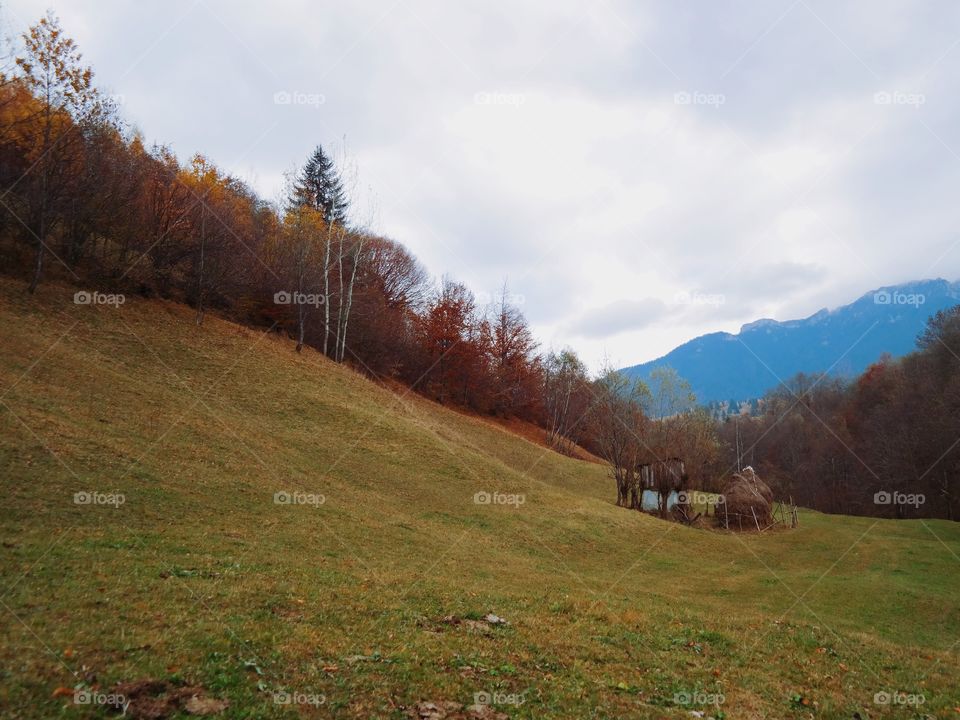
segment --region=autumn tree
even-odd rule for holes
[[[416,330],[418,319],[427,305],[429,282],[425,269],[405,247],[387,238],[371,235],[367,242],[364,261],[357,269],[356,287],[351,315],[351,350],[363,365],[374,372],[414,383],[427,366],[421,355],[421,348]]]
[[[190,226],[190,214],[198,201],[190,193],[189,186],[182,181],[180,165],[175,155],[168,147],[156,145],[152,148],[147,165],[143,200],[145,207],[146,222],[150,243],[145,253],[150,259],[154,281],[161,296],[169,297],[176,267],[188,254],[186,239]]]
[[[340,231],[339,236],[337,263],[337,273],[338,283],[336,328],[334,334],[334,359],[339,362],[343,362],[347,350],[346,342],[353,305],[355,287],[358,271],[365,260],[365,250],[370,239],[366,232],[346,232]]]
[[[141,229],[137,224],[141,188],[139,169],[121,131],[115,108],[105,103],[98,112],[89,114],[77,127],[78,149],[77,176],[62,210],[61,257],[71,268],[77,268],[84,259],[92,264],[90,271],[105,279],[118,267],[120,249],[129,246]]]
[[[696,399],[688,383],[672,367],[656,367],[650,374],[647,391],[642,404],[649,421],[649,432],[641,454],[644,463],[652,466],[655,489],[658,493],[661,516],[666,516],[669,496],[680,488],[687,478],[677,477],[675,459],[685,460],[683,453],[692,429],[692,411],[696,404]]]
[[[521,311],[511,301],[505,284],[494,307],[491,323],[491,354],[494,374],[495,394],[493,401],[494,411],[501,414],[525,414],[529,417],[538,399],[540,368],[535,355],[537,344]]]
[[[420,323],[419,333],[428,365],[425,374],[425,382],[440,403],[453,401],[461,404],[467,400],[471,382],[476,379],[482,359],[478,357],[477,336],[475,325],[475,300],[472,293],[461,284],[444,277],[440,288],[428,306]]]
[[[341,176],[332,159],[319,144],[294,180],[287,197],[288,209],[307,207],[318,213],[325,227],[322,270],[324,316],[323,353],[341,362],[346,352],[346,333],[352,308],[354,285],[358,268],[361,264],[366,237],[364,233],[350,233],[348,227],[349,199]],[[337,289],[335,298],[330,288],[335,280]],[[335,303],[336,315],[332,314]]]
[[[317,262],[323,233],[324,223],[321,213],[311,206],[294,206],[285,213],[283,227],[285,275],[291,280],[290,290],[285,289],[276,294],[277,301],[292,304],[296,325],[297,352],[301,351],[306,341],[310,310],[324,301],[320,289],[322,269]]]
[[[191,160],[190,166],[182,181],[191,194],[191,211],[189,215],[191,246],[192,286],[188,295],[193,298],[196,309],[196,324],[202,324],[209,290],[215,286],[224,268],[224,256],[235,230],[228,225],[245,214],[245,208],[239,206],[237,194],[232,186],[232,180],[224,176],[210,160],[198,152]]]
[[[572,349],[566,349],[559,352],[549,352],[542,361],[543,375],[542,386],[543,408],[543,421],[546,431],[548,444],[555,449],[569,454],[580,439],[593,398],[587,368]]]
[[[23,53],[15,59],[21,80],[39,104],[35,116],[20,137],[24,155],[31,167],[19,182],[18,196],[23,199],[24,225],[35,244],[35,261],[28,292],[33,293],[41,280],[46,253],[50,251],[50,235],[70,185],[77,177],[76,166],[78,161],[76,124],[95,105],[96,93],[92,84],[92,71],[81,64],[81,56],[74,41],[65,35],[57,18],[50,12],[23,34]]]
[[[641,463],[646,447],[647,424],[642,409],[649,398],[649,390],[641,380],[632,381],[624,375],[612,369],[606,369],[593,384],[594,401],[591,414],[591,430],[599,448],[600,455],[611,467],[617,490],[617,506],[639,509],[641,504],[641,493],[639,473]]]
[[[688,483],[686,489],[699,488],[708,490],[719,491],[718,480],[729,468],[724,466],[724,446],[719,434],[719,425],[703,407],[691,410],[685,420],[685,425],[674,454],[683,460]]]

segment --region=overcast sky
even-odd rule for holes
[[[483,296],[497,293],[505,278],[545,347],[573,346],[595,369],[605,356],[619,366],[653,359],[694,336],[766,317],[788,320],[851,301],[874,287],[929,277],[960,278],[960,3],[812,0],[648,2],[537,0],[446,2],[422,0],[222,2],[216,1],[7,0],[1,4],[6,32],[18,32],[52,6],[92,67],[99,85],[122,99],[124,117],[150,140],[169,143],[183,160],[199,150],[270,198],[277,197],[284,172],[302,162],[318,142],[332,149],[345,142],[358,167],[360,205],[376,207],[376,230],[407,245],[436,277],[446,272]]]

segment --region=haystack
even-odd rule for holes
[[[759,478],[751,467],[747,467],[739,473],[734,475],[723,492],[724,502],[717,509],[717,517],[724,526],[730,529],[748,529],[765,528],[772,524],[772,516],[773,494],[768,485]]]

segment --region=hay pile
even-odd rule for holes
[[[730,529],[741,530],[757,529],[757,524],[762,530],[772,524],[773,494],[768,485],[759,479],[752,467],[748,467],[734,475],[723,491],[724,503],[717,507],[717,517],[723,526]]]

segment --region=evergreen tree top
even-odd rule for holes
[[[342,225],[346,224],[349,205],[340,176],[333,161],[320,145],[318,145],[298,175],[295,183],[291,200],[293,205],[308,205],[320,212],[326,222],[332,221]]]

